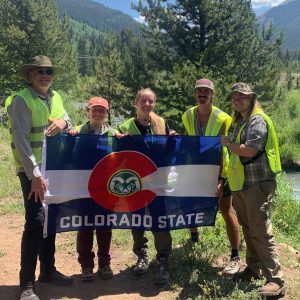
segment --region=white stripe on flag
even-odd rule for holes
[[[147,176],[142,179],[143,189],[151,190],[159,196],[186,197],[215,197],[217,183],[217,179],[219,171],[219,166],[211,165],[178,165],[180,166],[164,167],[160,168],[155,172]],[[93,170],[60,170],[48,171],[46,170],[45,176],[48,186],[48,188],[45,199],[47,204],[56,203],[61,203],[75,199],[86,198],[90,198],[88,190],[88,180]]]

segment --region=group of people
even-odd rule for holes
[[[281,171],[279,152],[276,134],[272,122],[259,106],[256,95],[246,83],[237,83],[233,85],[228,97],[232,104],[233,118],[213,105],[214,88],[213,81],[206,79],[199,79],[195,85],[195,95],[196,105],[185,112],[181,118],[187,135],[208,136],[220,136],[223,154],[216,190],[219,196],[219,208],[225,221],[231,249],[230,264],[223,269],[223,275],[232,277],[234,281],[257,279],[262,275],[266,278],[266,284],[258,290],[262,296],[273,296],[285,293],[280,264],[277,259],[270,218],[270,206],[276,187],[276,173]],[[25,223],[21,245],[20,300],[39,300],[34,290],[36,265],[38,256],[40,261],[40,273],[38,280],[42,282],[51,282],[57,285],[70,285],[74,279],[59,272],[55,267],[55,235],[43,238],[43,231],[44,216],[43,201],[47,187],[40,170],[42,159],[42,147],[45,136],[52,136],[64,131],[72,135],[81,134],[92,134],[99,135],[106,134],[120,138],[124,135],[149,135],[153,134],[170,135],[176,134],[161,117],[154,113],[156,94],[149,88],[141,89],[137,94],[135,101],[136,115],[122,123],[115,129],[108,125],[105,121],[109,107],[108,101],[101,97],[94,97],[88,100],[87,107],[88,120],[85,124],[72,128],[70,119],[64,108],[60,95],[50,88],[54,78],[63,72],[61,67],[53,65],[48,57],[41,55],[32,58],[31,62],[21,67],[21,74],[28,84],[26,88],[6,99],[6,105],[9,116],[12,149],[23,194],[25,211]],[[170,231],[153,232],[158,267],[155,278],[155,284],[165,284],[170,277],[169,259],[172,249],[172,239]],[[81,279],[87,282],[94,280],[94,271],[93,230],[78,231],[77,238],[78,260],[82,268]],[[97,272],[102,279],[108,279],[114,275],[110,265],[110,249],[112,234],[112,229],[96,229],[98,268]],[[141,277],[148,269],[149,263],[147,239],[143,230],[132,230],[133,250],[137,257],[137,262],[134,268],[134,274]],[[241,265],[239,251],[240,224],[242,228],[246,244],[246,268],[239,273]],[[190,228],[190,243],[199,243],[200,236],[197,228]],[[233,134],[227,135],[232,124]]]

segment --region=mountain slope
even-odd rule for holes
[[[60,15],[66,15],[77,21],[88,24],[90,26],[104,32],[110,32],[119,33],[125,29],[129,29],[137,34],[140,31],[141,25],[129,16],[119,11],[111,9],[99,3],[88,0],[57,0],[57,4]]]
[[[283,31],[285,35],[284,44],[284,48],[289,49],[300,49],[300,38],[299,40],[300,32],[300,0],[289,0],[284,2],[278,6],[274,7],[267,12],[262,15],[258,17],[258,20],[262,25],[272,21],[275,26],[276,32]]]

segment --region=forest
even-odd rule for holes
[[[145,25],[138,24],[128,16],[88,0],[48,0],[2,0],[0,6],[0,94],[2,101],[11,94],[19,90],[24,84],[18,72],[21,65],[35,55],[42,54],[49,56],[55,64],[62,66],[65,71],[64,75],[55,79],[54,89],[63,94],[65,103],[75,125],[84,121],[84,115],[80,103],[85,103],[90,96],[99,95],[109,100],[111,107],[108,121],[114,125],[134,113],[133,102],[136,92],[143,87],[151,87],[158,96],[157,111],[167,119],[172,128],[182,133],[181,116],[186,109],[194,104],[193,88],[197,78],[206,77],[214,81],[216,89],[215,105],[230,113],[231,108],[226,98],[231,85],[239,80],[250,84],[258,95],[262,107],[278,121],[279,139],[284,146],[282,157],[284,163],[291,165],[300,159],[300,155],[289,146],[281,136],[290,138],[295,150],[298,149],[298,129],[292,123],[298,104],[293,101],[281,101],[294,93],[299,96],[300,50],[282,50],[283,32],[275,34],[272,23],[262,26],[257,21],[249,0],[217,1],[207,0],[199,2],[194,0],[180,1],[166,6],[163,1],[140,1],[135,8],[145,19]],[[282,121],[281,112],[287,111],[286,119]]]

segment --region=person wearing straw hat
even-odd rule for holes
[[[222,134],[227,134],[229,128],[231,124],[231,118],[229,115],[213,105],[214,85],[212,81],[203,77],[195,82],[195,91],[194,95],[197,102],[197,105],[189,109],[183,114],[182,119],[185,130],[188,135],[213,136],[219,136]],[[228,163],[229,159],[226,147],[223,151],[223,163],[220,171],[218,180],[219,182],[218,187],[220,196],[219,201],[219,208],[225,222],[228,237],[231,247],[231,252],[229,264],[223,269],[222,274],[224,276],[230,276],[239,271],[240,266],[239,247],[239,224],[232,203],[231,193],[228,185],[227,172]],[[198,242],[199,240],[198,228],[190,228],[191,238],[189,239],[193,242]]]
[[[27,87],[7,98],[5,105],[8,111],[10,128],[11,144],[14,159],[16,166],[16,172],[20,181],[24,200],[25,216],[25,223],[21,245],[21,267],[19,276],[20,282],[20,300],[38,300],[39,298],[34,291],[36,265],[38,255],[40,262],[40,269],[39,282],[51,282],[57,285],[68,285],[72,283],[73,279],[57,271],[55,267],[55,234],[43,239],[44,210],[42,204],[46,189],[46,183],[41,173],[40,167],[42,159],[42,147],[46,135],[51,136],[55,135],[70,127],[70,120],[64,108],[60,95],[56,92],[50,89],[50,87],[55,77],[63,73],[63,68],[53,65],[47,56],[40,55],[32,58],[28,64],[24,64],[20,69],[20,73],[23,78],[28,83]]]
[[[273,196],[275,192],[276,184],[276,173],[281,172],[281,167],[278,144],[275,130],[272,121],[263,111],[259,106],[256,93],[253,92],[248,84],[242,82],[238,82],[232,86],[231,91],[228,97],[231,101],[233,109],[233,120],[234,130],[232,139],[226,136],[221,136],[221,144],[227,147],[230,152],[230,156],[228,172],[228,179],[233,198],[233,204],[237,213],[238,219],[242,227],[246,244],[246,268],[241,272],[234,274],[233,281],[249,281],[252,279],[260,279],[260,270],[266,279],[266,284],[262,287],[258,289],[259,294],[265,297],[283,295],[285,291],[280,264],[277,258],[275,245],[270,216],[270,210]]]

